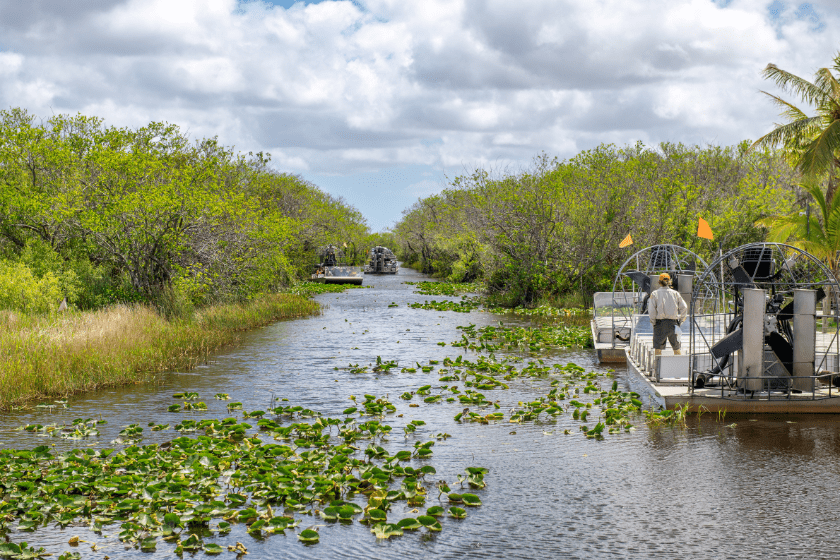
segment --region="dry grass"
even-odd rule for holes
[[[37,398],[62,396],[99,387],[147,381],[156,373],[172,369],[192,367],[206,359],[211,351],[236,341],[238,332],[264,325],[280,319],[296,317],[318,313],[318,303],[290,294],[272,294],[248,303],[213,306],[201,311],[190,321],[167,321],[149,307],[120,305],[94,312],[81,313],[71,312],[46,316],[29,316],[14,312],[0,311],[0,409],[6,409],[16,403]]]

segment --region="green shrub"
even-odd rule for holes
[[[0,308],[7,310],[15,310],[30,313],[48,313],[57,310],[64,296],[62,292],[60,280],[51,272],[45,272],[41,278],[36,277],[31,269],[23,263],[10,263],[4,260],[0,265]]]

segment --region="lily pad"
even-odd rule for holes
[[[428,527],[438,522],[434,517],[427,515],[422,515],[417,517],[417,521],[423,526]]]
[[[376,522],[385,521],[387,517],[385,512],[380,509],[372,509],[368,511],[368,518]]]
[[[428,508],[426,513],[429,517],[430,516],[438,517],[444,514],[444,508],[440,506],[433,506]]]
[[[204,545],[204,550],[206,554],[214,555],[222,553],[224,550],[220,545],[213,543],[208,543]]]
[[[188,538],[180,542],[181,547],[185,550],[201,550],[204,545],[200,538],[195,534],[191,534]]]
[[[416,520],[418,519],[410,518],[405,518],[401,520],[395,525],[404,530],[415,530],[420,529],[423,525]]]
[[[464,504],[468,506],[480,506],[482,503],[480,499],[477,495],[473,494],[466,493],[461,496]]]
[[[305,529],[298,534],[298,539],[303,542],[308,543],[317,543],[319,540],[319,535],[317,531],[309,529]]]
[[[389,538],[393,536],[402,536],[403,532],[401,528],[394,524],[383,523],[375,524],[371,530],[379,540],[381,538],[385,539]]]
[[[457,519],[462,519],[466,517],[466,511],[462,508],[454,506],[450,507],[448,511],[451,516]]]

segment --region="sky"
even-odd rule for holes
[[[778,123],[777,110],[759,90],[779,91],[760,76],[768,62],[809,79],[840,51],[840,0],[821,0],[805,3],[776,0],[323,0],[318,2],[205,0],[0,0],[0,108],[21,107],[43,118],[62,113],[103,117],[108,125],[138,127],[157,120],[177,124],[193,138],[213,137],[241,152],[267,151],[276,170],[297,174],[360,209],[374,231],[392,226],[416,199],[440,191],[450,181],[479,167],[498,172],[524,170],[540,152],[564,159],[602,143],[655,145],[661,142],[726,145],[761,136]]]

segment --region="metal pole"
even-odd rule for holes
[[[810,241],[810,205],[809,200],[810,199],[806,198],[806,239]]]

